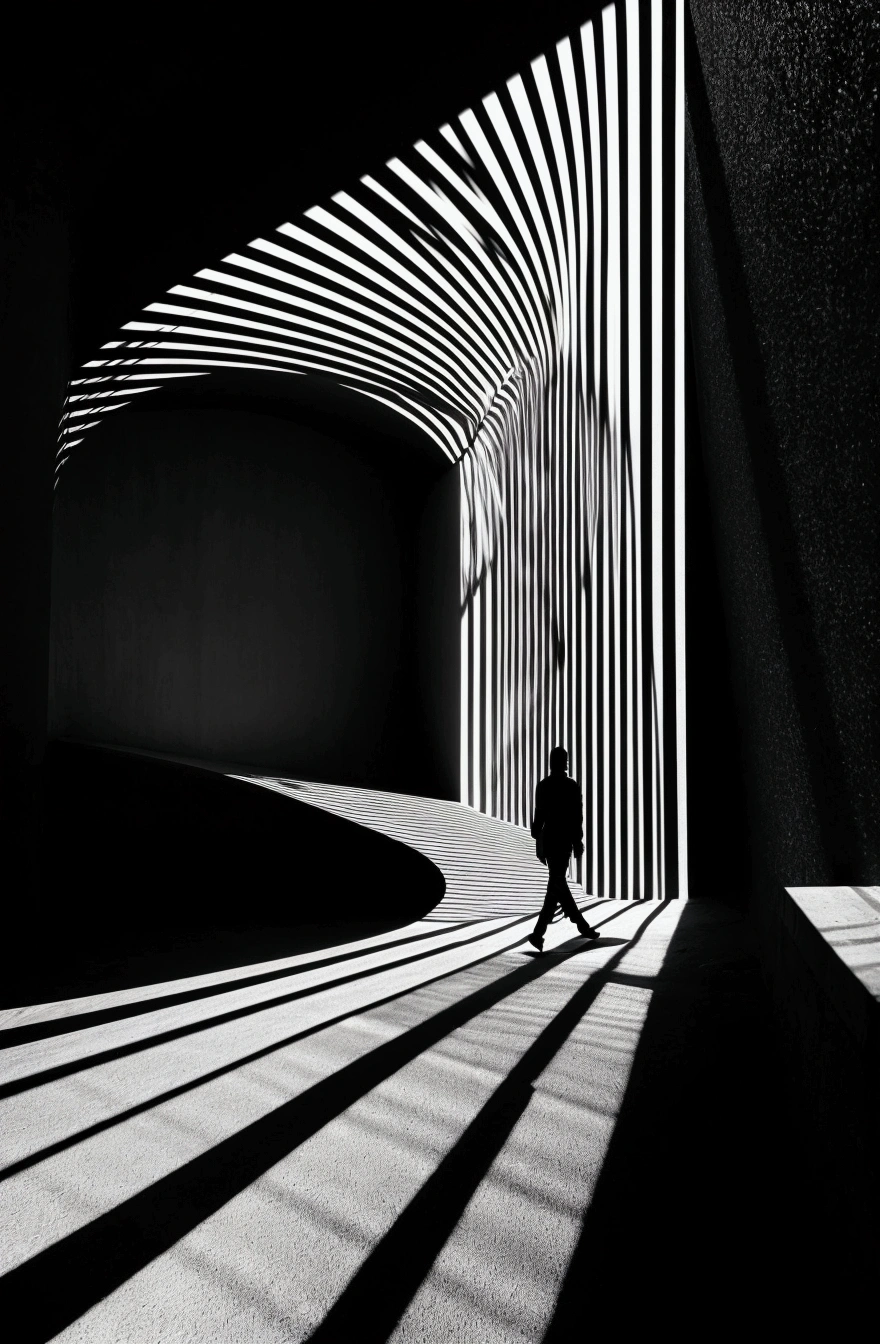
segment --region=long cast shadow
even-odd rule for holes
[[[468,938],[390,961],[268,999],[249,1004],[162,1031],[150,1036],[38,1071],[0,1085],[0,1100],[4,1099],[72,1075],[82,1070],[115,1061],[176,1040],[331,990],[380,974],[422,961],[435,956],[480,942],[489,936],[530,920],[534,916],[521,916],[495,930],[481,932]]]
[[[522,940],[518,939],[506,946],[468,963],[466,967],[457,967],[376,1000],[310,1026],[199,1076],[151,1097],[33,1152],[0,1170],[0,1182],[138,1115],[143,1114],[163,1104],[327,1029],[458,974],[463,970],[473,968],[519,945]],[[622,908],[598,923],[606,923],[626,912]]]
[[[76,1032],[141,1015],[157,1010],[200,1000],[279,979],[283,979],[387,950],[391,947],[407,945],[473,925],[482,921],[470,920],[447,925],[441,924],[428,931],[389,941],[360,947],[337,955],[319,958],[303,964],[285,967],[127,1003],[27,1024],[0,1029],[0,1050]]]
[[[0,1084],[0,1100],[10,1097],[98,1065],[105,1064],[184,1037],[336,988],[473,944],[497,933],[535,919],[534,914],[518,917],[495,929],[481,932],[471,937],[361,970],[273,998],[246,1005],[175,1027],[147,1037],[41,1070]],[[142,1008],[140,1016],[152,1009]],[[230,993],[240,987],[233,984]]]
[[[860,1295],[858,1276],[841,1262],[852,1253],[841,1228],[833,1228],[803,1177],[807,1164],[799,1150],[774,1044],[771,1012],[752,938],[743,916],[713,899],[686,902],[656,979],[620,1112],[544,1344],[563,1344],[584,1338],[585,1322],[596,1335],[619,1335],[624,1320],[628,1338],[655,1337],[661,1322],[685,1339],[764,1335],[815,1338],[819,1319],[834,1322],[833,1338],[849,1337],[842,1328],[847,1311]],[[639,1288],[622,1299],[620,1283],[596,1269],[624,1250],[633,1256]],[[610,979],[632,981],[620,971]]]
[[[540,960],[515,969],[356,1060],[115,1207],[7,1273],[0,1282],[0,1309],[3,1319],[19,1321],[18,1344],[44,1344],[138,1272],[373,1089],[457,1029],[546,973]],[[545,969],[559,964],[554,958]]]
[[[315,1344],[358,1339],[359,1344],[380,1344],[390,1336],[527,1106],[537,1080],[606,985],[625,951],[621,949],[574,994],[533,1042],[362,1265],[309,1340]],[[668,907],[666,902],[657,904],[627,944],[626,951],[639,941],[647,927]]]
[[[55,1037],[146,1014],[159,1009],[176,1006],[293,976],[381,952],[396,947],[435,938],[444,934],[487,922],[484,918],[440,924],[427,931],[321,958],[299,965],[285,967],[127,1003],[0,1029],[0,1050]],[[584,911],[595,906],[593,901],[580,907]]]

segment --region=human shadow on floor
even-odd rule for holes
[[[578,937],[577,946],[574,939],[570,940],[551,948],[546,948],[540,952],[531,948],[523,949],[523,955],[535,959],[545,959],[560,955],[564,955],[566,959],[581,953],[585,954],[597,949],[601,950],[609,947],[626,943],[630,940],[619,938],[605,937],[587,942],[582,940]]]
[[[573,936],[564,942],[555,945],[540,952],[529,946],[522,948],[523,956],[533,959],[563,954],[567,957],[578,952],[587,952],[596,947],[604,947],[624,943],[630,940],[609,937],[601,934],[598,940],[582,940],[580,935]],[[597,929],[637,907],[652,902],[627,901],[619,903],[618,908],[600,919],[595,918],[595,913],[602,913],[605,908],[605,901],[592,908],[593,912],[592,928]],[[579,907],[582,914],[586,914],[589,907],[582,902]]]

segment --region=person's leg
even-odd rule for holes
[[[543,942],[544,936],[554,914],[557,902],[557,898],[551,876],[548,882],[546,895],[534,930],[530,940],[537,945]]]
[[[551,872],[551,884],[555,900],[561,907],[564,913],[576,926],[582,935],[588,935],[594,932],[579,910],[572,896],[567,883],[567,871],[570,855],[564,857],[548,858],[548,866]]]

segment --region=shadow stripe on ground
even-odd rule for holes
[[[128,1280],[366,1094],[458,1028],[544,974],[558,959],[546,963],[539,959],[506,974],[351,1063],[88,1224],[9,1272],[0,1282],[0,1308],[4,1319],[19,1321],[18,1344],[43,1344]],[[664,902],[655,906],[635,936],[667,907]],[[601,970],[594,975],[597,991],[606,980]],[[623,949],[609,960],[616,963]]]
[[[0,1183],[49,1158],[136,1116],[147,1112],[161,1105],[296,1043],[373,1009],[383,1006],[456,975],[521,946],[523,939],[518,938],[514,942],[483,957],[392,993],[382,998],[303,1029],[198,1077],[167,1090],[36,1151],[0,1169]],[[628,904],[594,926],[606,923],[634,908]],[[554,954],[550,951],[544,958],[548,965]],[[598,945],[592,942],[587,948],[594,948]],[[562,953],[563,958],[572,954]]]

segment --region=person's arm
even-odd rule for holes
[[[544,825],[545,821],[542,799],[542,794],[541,785],[539,782],[535,792],[535,800],[533,818],[531,826],[531,838],[537,840]]]
[[[576,816],[573,820],[572,836],[573,840],[573,851],[576,858],[580,859],[584,852],[583,827],[583,800],[581,786],[576,783]]]

